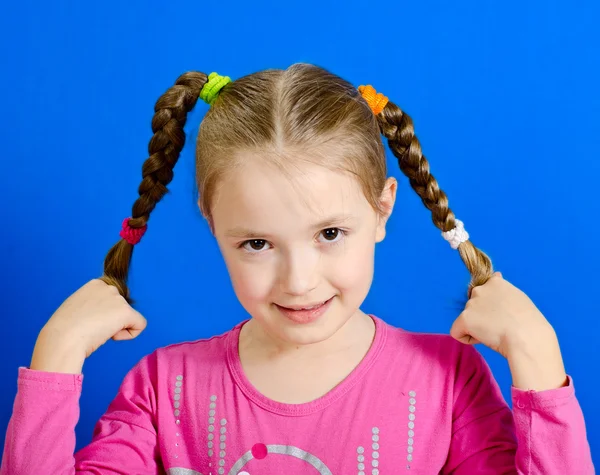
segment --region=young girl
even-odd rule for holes
[[[120,241],[108,252],[103,278],[87,283],[64,302],[40,332],[29,368],[20,368],[13,415],[8,430],[0,474],[146,474],[195,475],[334,474],[594,474],[582,412],[564,368],[555,332],[529,298],[493,271],[489,258],[471,243],[462,223],[455,218],[421,151],[410,117],[369,86],[357,88],[321,68],[299,63],[286,70],[266,70],[237,80],[194,72],[184,74],[156,103],[149,152],[132,217],[124,220]],[[152,210],[165,193],[184,142],[184,123],[199,97],[211,105],[197,137],[197,175],[199,204],[224,257],[237,296],[251,318],[219,337],[161,348],[141,360],[125,378],[116,397],[98,423],[91,443],[73,456],[84,360],[108,339],[134,339],[147,323],[132,307],[126,282],[133,247],[143,235]],[[458,252],[472,276],[467,307],[454,323],[450,336],[411,333],[394,327],[360,309],[372,283],[375,245],[383,239],[396,196],[397,180],[387,177],[381,133],[388,139],[388,144],[443,235]],[[507,357],[513,377],[513,411],[509,409],[486,363],[472,345],[481,342]]]

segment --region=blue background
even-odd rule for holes
[[[371,83],[412,115],[426,155],[455,212],[465,223],[474,243],[488,253],[506,278],[529,294],[558,331],[568,372],[574,377],[596,463],[600,454],[600,411],[597,402],[599,307],[597,181],[600,173],[598,119],[600,114],[598,2],[521,1],[471,1],[461,2],[379,2],[377,7],[361,2],[173,2],[4,2],[0,9],[1,76],[2,105],[0,135],[2,172],[0,310],[2,339],[0,349],[0,445],[12,409],[18,366],[28,365],[38,331],[67,295],[100,274],[105,253],[117,238],[122,219],[130,214],[146,153],[154,102],[185,70],[217,71],[235,78],[264,68],[285,67],[299,61],[320,64],[356,84]],[[245,317],[233,293],[219,251],[195,205],[193,138],[188,139],[168,195],[151,216],[150,229],[135,252],[130,288],[150,326],[133,342],[109,342],[86,362],[80,422],[77,428],[78,447],[89,442],[94,424],[114,396],[125,373],[143,356],[159,346],[223,332]],[[375,282],[364,309],[412,331],[447,332],[459,312],[469,276],[458,256],[440,236],[428,213],[390,158],[390,173],[401,178],[398,202],[387,239],[377,249]],[[508,399],[511,379],[504,359],[481,347]],[[199,102],[185,129],[194,134],[207,107]]]

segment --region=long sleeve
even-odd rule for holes
[[[11,419],[9,423],[0,471],[0,475],[21,475],[47,473],[64,474],[159,473],[160,467],[157,438],[152,415],[155,408],[154,392],[149,382],[154,380],[156,375],[152,373],[152,366],[146,357],[126,376],[116,397],[95,427],[92,443],[75,454],[75,429],[79,416],[79,401],[82,385],[83,376],[34,371],[23,368],[19,368],[18,387]]]
[[[575,395],[573,381],[569,377],[569,385],[562,388],[538,392],[512,389],[513,411],[507,406],[487,364],[478,352],[472,347],[465,347],[457,373],[453,417],[453,431],[448,459],[442,473],[456,475],[471,474],[570,475],[588,475],[595,474],[582,412]]]
[[[582,411],[576,398],[572,379],[569,376],[569,384],[565,387],[543,392],[523,391],[512,387],[513,412],[518,442],[517,460],[520,473],[530,473],[593,474],[594,470]]]

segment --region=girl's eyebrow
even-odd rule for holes
[[[337,214],[339,215],[334,215],[319,222],[312,226],[312,229],[316,230],[329,228],[343,225],[353,221],[354,217],[353,215],[345,214]]]
[[[226,237],[238,238],[251,239],[257,239],[266,237],[266,235],[251,230],[247,228],[240,227],[236,227],[227,231],[225,234]]]
[[[339,215],[334,215],[318,222],[311,226],[311,230],[317,230],[330,228],[347,224],[353,220],[355,216],[344,214],[337,214]],[[269,237],[269,233],[263,233],[244,227],[239,226],[228,230],[225,234],[226,237],[252,239],[261,239]]]

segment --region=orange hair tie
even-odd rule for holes
[[[359,86],[358,90],[362,96],[364,98],[375,115],[381,113],[389,101],[387,97],[380,93],[377,93],[375,89],[370,85],[365,86]]]

